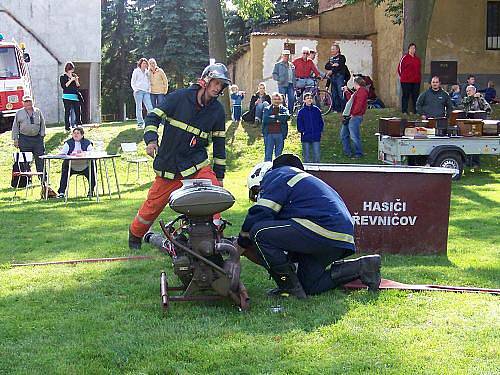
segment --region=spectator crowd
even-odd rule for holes
[[[317,67],[316,50],[306,47],[301,48],[300,55],[293,59],[290,50],[284,49],[272,70],[272,79],[277,82],[278,92],[268,93],[265,81],[259,83],[257,89],[250,97],[248,112],[243,112],[243,102],[247,93],[234,84],[230,86],[231,119],[235,122],[246,121],[261,129],[264,142],[264,160],[269,161],[282,154],[289,131],[289,119],[295,113],[297,117],[297,131],[300,135],[304,162],[320,163],[321,157],[320,144],[324,126],[323,116],[317,105],[318,98],[315,92],[322,80],[331,96],[331,111],[341,114],[340,137],[343,152],[347,157],[360,158],[364,156],[361,135],[363,116],[368,108],[383,108],[384,104],[377,96],[372,79],[361,72],[355,73],[352,81],[347,60],[338,44],[333,44],[322,70]],[[399,78],[401,91],[401,111],[404,115],[415,114],[422,118],[437,117],[449,117],[453,110],[458,109],[466,111],[485,111],[489,117],[492,111],[492,105],[499,104],[494,82],[490,80],[484,88],[479,87],[473,74],[469,75],[465,83],[452,85],[449,91],[445,90],[438,75],[431,77],[428,88],[421,93],[422,65],[415,43],[411,43],[401,58],[396,70]],[[131,76],[130,83],[134,97],[137,128],[144,128],[144,115],[159,107],[165,99],[169,90],[169,81],[164,71],[153,58],[139,58]],[[33,105],[33,99],[27,94],[23,99],[23,108],[18,111],[14,120],[12,132],[13,145],[21,151],[33,153],[37,170],[41,173],[43,164],[39,157],[44,154],[45,121],[42,111]],[[64,67],[64,71],[59,78],[64,108],[64,124],[67,131],[76,129],[69,141],[70,146],[75,142],[79,150],[90,150],[93,146],[83,137],[82,120],[82,106],[84,99],[79,90],[80,82],[73,63],[68,61]],[[73,172],[89,176],[93,171],[74,170]],[[348,82],[352,82],[352,88],[348,87]],[[83,138],[83,143],[75,138]]]

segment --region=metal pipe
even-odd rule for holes
[[[164,220],[160,220],[160,226],[162,230],[167,238],[173,245],[178,247],[184,251],[190,254],[199,260],[205,263],[210,266],[216,271],[220,273],[225,276],[229,276],[225,270],[213,262],[198,254],[192,250],[188,247],[175,240],[174,238],[167,228],[168,228],[179,219],[183,217],[181,216],[177,218],[166,227],[163,221]]]
[[[160,284],[160,288],[162,305],[166,310],[169,306],[168,287],[167,277],[165,272],[161,272]]]
[[[173,296],[169,297],[170,302],[171,301],[179,302],[188,301],[216,301],[221,300],[225,298],[224,296],[214,295],[194,295],[192,296]]]
[[[189,247],[185,246],[173,238],[172,237],[171,241],[175,246],[190,254],[199,260],[205,263],[220,273],[226,276],[229,276],[225,270],[213,262],[198,254],[189,248]]]
[[[22,263],[17,263],[11,264],[11,267],[41,266],[54,265],[74,264],[83,263],[90,263],[107,262],[122,261],[145,260],[159,259],[161,257],[145,256],[130,256],[128,257],[101,258],[94,258],[74,260],[57,261],[47,262]]]

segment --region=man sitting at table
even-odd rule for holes
[[[61,155],[79,156],[84,157],[86,152],[92,151],[92,142],[84,138],[84,130],[80,127],[75,127],[72,132],[72,137],[65,142],[60,152]],[[96,185],[95,174],[93,166],[90,168],[91,178],[89,178],[89,160],[71,160],[71,168],[70,175],[77,174],[84,175],[90,183],[91,187],[87,196],[91,197],[93,193],[95,185]],[[58,198],[64,198],[68,180],[69,160],[63,160],[60,183],[58,191]]]

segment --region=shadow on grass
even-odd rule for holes
[[[239,126],[239,122],[237,122],[231,121],[229,126],[226,131],[226,145],[233,145],[235,140],[235,133]]]
[[[482,186],[497,183],[498,179],[493,176],[493,171],[485,171],[471,172],[470,169],[466,169],[463,176],[461,180],[453,182],[454,186],[466,187],[469,186]]]
[[[64,141],[70,138],[70,136],[67,132],[63,131],[55,133],[54,133],[50,139],[46,141],[45,142],[45,150],[46,154],[49,154],[60,147]]]
[[[256,140],[261,134],[261,126],[255,124],[244,122],[242,122],[242,127],[247,134],[248,139],[247,141],[247,145],[249,146],[254,144]]]
[[[116,137],[111,140],[106,148],[106,152],[109,154],[116,154],[119,152],[121,143],[131,142],[138,143],[143,140],[143,130],[135,128],[130,128],[125,130],[124,130],[117,134]]]
[[[458,185],[453,187],[453,193],[455,197],[462,197],[470,200],[471,201],[481,205],[486,209],[496,207],[498,204],[498,202],[483,196],[477,192],[466,187],[471,186],[478,186],[485,185],[486,183],[479,185],[470,184],[464,185]],[[458,202],[454,204],[459,205],[463,203]]]

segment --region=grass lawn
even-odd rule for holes
[[[168,258],[146,244],[140,254],[157,256],[154,260],[58,266],[11,268],[10,263],[131,255],[127,245],[127,228],[146,195],[150,180],[144,175],[140,183],[125,184],[125,164],[120,161],[118,166],[123,194],[121,200],[104,198],[100,203],[71,198],[67,206],[58,200],[40,201],[38,190],[26,200],[11,201],[10,177],[12,144],[9,132],[0,137],[0,373],[71,374],[75,373],[186,374],[358,374],[371,373],[404,374],[500,374],[500,300],[498,296],[448,293],[414,293],[394,291],[380,293],[331,291],[304,301],[288,300],[276,301],[266,297],[265,290],[273,286],[262,269],[243,259],[242,278],[252,298],[252,309],[246,313],[237,312],[229,303],[174,303],[167,315],[161,311],[159,295],[159,274],[164,268],[175,281]],[[497,158],[484,158],[484,167],[479,173],[466,170],[462,180],[453,184],[447,256],[383,256],[383,276],[404,282],[500,288],[500,171]],[[228,169],[225,185],[237,198],[237,202],[224,216],[234,224],[226,234],[237,234],[249,204],[245,184],[248,170],[263,157],[263,142],[258,130],[247,124],[236,126],[232,123],[227,131]],[[88,139],[104,141],[108,152],[115,153],[121,142],[142,140],[142,134],[133,123],[112,123],[87,131]],[[341,155],[338,115],[332,114],[327,117],[327,126],[322,142],[323,162],[352,163]],[[363,127],[363,138],[367,153],[362,163],[377,163],[376,129],[378,116],[393,114],[390,109],[367,113]],[[67,137],[60,127],[47,130],[46,149],[53,153]],[[291,129],[285,150],[300,153],[299,135]],[[52,186],[57,188],[59,172],[52,173]],[[166,209],[162,217],[172,219],[173,213]],[[279,304],[283,309],[278,313],[272,312],[271,308]]]

